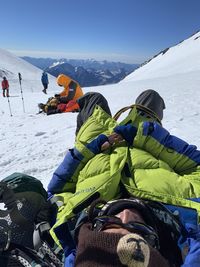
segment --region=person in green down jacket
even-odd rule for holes
[[[75,147],[68,152],[64,160],[54,173],[48,187],[49,196],[56,195],[61,205],[57,214],[57,219],[51,230],[51,233],[55,240],[64,247],[66,256],[69,251],[66,247],[66,236],[63,231],[71,220],[77,216],[84,209],[89,206],[94,199],[100,198],[108,201],[121,198],[125,194],[126,198],[132,196],[137,198],[160,202],[167,205],[192,209],[196,209],[198,218],[200,213],[200,205],[197,200],[200,196],[200,153],[195,146],[187,144],[186,142],[172,135],[165,129],[161,126],[162,112],[165,107],[164,102],[157,92],[151,90],[147,90],[141,94],[139,100],[143,101],[146,95],[155,94],[162,104],[160,113],[156,111],[155,104],[151,110],[149,107],[152,101],[146,106],[140,102],[130,108],[131,110],[127,117],[120,123],[108,115],[97,105],[93,113],[82,126],[77,135]],[[155,106],[155,113],[153,109]]]

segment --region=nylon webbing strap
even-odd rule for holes
[[[59,207],[63,205],[64,203],[64,198],[61,196],[53,195],[49,200],[51,204],[55,204]]]
[[[112,117],[116,120],[118,120],[118,119],[122,113],[126,112],[127,110],[131,109],[136,105],[130,105],[132,106],[128,106],[121,109]]]
[[[155,112],[148,108],[141,105],[135,104],[128,106],[121,109],[112,117],[116,120],[118,120],[118,119],[121,115],[123,113],[130,109],[134,108],[135,107],[139,110],[143,111],[145,113],[150,117],[153,119],[156,119],[161,125],[161,120],[160,120]]]
[[[42,236],[44,233],[49,231],[50,229],[51,228],[49,223],[47,222],[42,222],[38,224],[35,227],[33,234],[33,244],[35,249],[37,250],[41,247],[43,242],[42,237]]]

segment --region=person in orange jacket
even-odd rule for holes
[[[82,89],[78,83],[70,78],[70,77],[63,74],[60,74],[57,78],[57,84],[64,87],[63,91],[60,93],[55,95],[56,97],[60,96],[61,97],[66,97],[67,102],[72,100],[76,100],[82,96],[83,96],[83,92]]]
[[[9,84],[7,79],[5,78],[7,77],[3,77],[2,86],[3,93],[3,97],[9,97]]]

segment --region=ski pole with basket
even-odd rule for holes
[[[22,82],[21,84],[22,78],[21,73],[18,73],[19,80],[20,88],[21,95],[23,106],[23,110],[25,114],[24,98],[23,97]]]

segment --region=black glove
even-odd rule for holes
[[[102,134],[99,135],[99,136],[92,141],[86,145],[87,148],[91,150],[94,154],[97,154],[101,152],[101,146],[106,142],[108,142],[108,137],[106,135]]]
[[[133,141],[135,137],[137,132],[137,128],[130,124],[126,125],[120,125],[114,128],[114,132],[116,132],[116,133],[121,135],[127,142],[130,146],[133,144]]]

